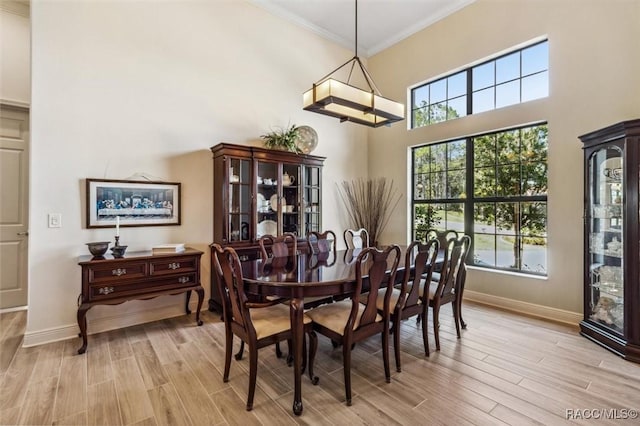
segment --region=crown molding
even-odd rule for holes
[[[453,2],[450,6],[439,11],[440,13],[436,15],[429,16],[422,20],[408,27],[403,31],[388,39],[383,42],[369,48],[366,52],[368,56],[372,56],[411,36],[412,35],[430,26],[474,2],[476,0],[466,0],[461,2]]]

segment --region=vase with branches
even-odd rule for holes
[[[382,177],[378,178],[359,179],[338,183],[338,192],[345,207],[352,226],[357,229],[364,228],[368,231],[372,245],[377,245],[379,237],[387,225],[402,196],[395,188],[393,180]]]

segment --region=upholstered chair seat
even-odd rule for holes
[[[284,304],[276,304],[272,306],[257,308],[250,308],[249,311],[250,317],[256,332],[257,339],[284,332],[290,329],[291,325],[290,314],[290,307]],[[303,322],[305,325],[310,323],[311,319],[305,314],[303,318]]]
[[[309,317],[316,323],[343,336],[345,329],[345,325],[351,313],[352,305],[351,299],[341,301],[318,307],[309,311],[305,314]],[[353,329],[355,330],[360,324],[360,320],[364,311],[366,306],[363,304],[358,305],[358,312],[355,319]],[[375,322],[379,322],[383,320],[383,317],[379,314],[376,315]]]

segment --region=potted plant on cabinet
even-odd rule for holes
[[[265,147],[272,149],[276,149],[288,151],[296,153],[302,153],[297,144],[299,133],[297,125],[292,125],[288,128],[279,128],[266,134],[260,136],[264,141]]]

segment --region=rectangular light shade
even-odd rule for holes
[[[404,105],[333,79],[329,78],[303,94],[303,109],[335,117],[345,121],[350,121],[373,127],[377,127],[399,121],[404,120]]]

